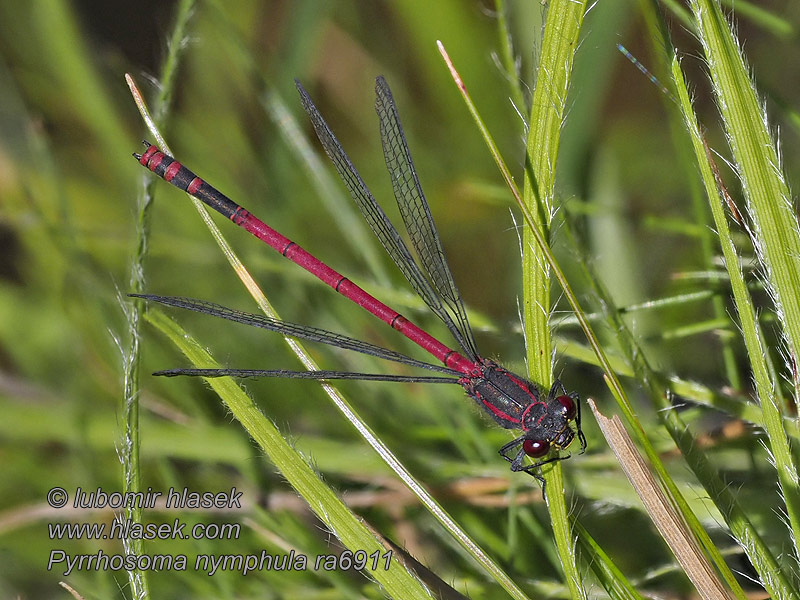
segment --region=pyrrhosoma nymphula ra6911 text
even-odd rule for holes
[[[568,448],[577,433],[582,453],[587,445],[582,430],[578,393],[569,393],[558,380],[546,396],[530,381],[479,355],[462,300],[445,257],[440,239],[414,167],[391,92],[385,80],[379,76],[376,85],[376,108],[379,118],[383,150],[399,209],[419,261],[415,260],[396,228],[391,224],[301,84],[296,84],[304,107],[322,145],[372,230],[420,297],[448,328],[462,351],[451,349],[256,217],[150,143],[143,154],[133,154],[141,164],[170,183],[196,197],[410,339],[439,360],[444,366],[423,362],[388,349],[325,330],[245,313],[207,302],[187,298],[145,295],[138,297],[168,305],[200,312],[307,340],[328,344],[444,374],[448,376],[406,376],[326,371],[307,371],[224,369],[178,369],[156,372],[168,376],[184,375],[210,377],[282,377],[326,380],[345,379],[459,384],[502,428],[521,430],[522,434],[499,449],[499,454],[511,464],[511,471],[525,471],[543,482],[536,469],[547,463],[569,457],[557,455],[540,461],[551,451]],[[534,459],[534,464],[523,464],[526,455]]]

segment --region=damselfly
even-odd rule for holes
[[[376,81],[376,103],[384,155],[402,218],[418,260],[414,258],[401,236],[380,207],[303,87],[297,83],[300,98],[318,137],[366,221],[410,284],[438,318],[446,325],[461,350],[451,349],[259,219],[147,141],[144,154],[133,154],[140,163],[170,183],[196,197],[410,339],[439,360],[444,366],[427,363],[385,348],[329,331],[238,311],[208,302],[180,297],[137,295],[145,299],[274,331],[293,337],[331,345],[443,374],[435,376],[406,376],[330,371],[307,371],[185,368],[160,371],[155,375],[219,377],[281,377],[326,380],[347,379],[458,384],[503,428],[521,430],[522,434],[498,449],[501,456],[511,464],[511,471],[524,471],[544,482],[536,470],[544,464],[569,457],[557,455],[544,459],[550,452],[566,449],[577,435],[583,453],[587,444],[581,426],[579,394],[569,393],[558,380],[544,396],[534,383],[479,355],[461,297],[445,257],[436,227],[417,175],[389,86],[381,76]],[[537,461],[532,464],[523,464],[526,455]]]

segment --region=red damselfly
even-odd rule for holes
[[[382,76],[376,82],[376,103],[384,155],[400,212],[419,263],[413,257],[405,243],[373,196],[305,90],[297,83],[301,100],[322,145],[367,222],[412,287],[452,333],[461,351],[451,349],[244,209],[156,147],[145,141],[146,152],[134,155],[139,162],[170,183],[196,197],[392,327],[438,359],[444,366],[427,363],[382,347],[322,329],[237,311],[207,301],[147,294],[135,296],[312,341],[318,342],[437,372],[448,376],[406,376],[330,371],[307,371],[228,369],[175,369],[156,372],[162,376],[245,377],[279,377],[327,380],[342,379],[459,384],[502,428],[521,430],[523,434],[498,449],[501,456],[510,463],[512,471],[524,471],[545,482],[535,470],[547,463],[568,458],[558,455],[530,464],[523,464],[526,455],[536,460],[568,447],[577,433],[582,453],[587,446],[581,427],[579,396],[556,381],[546,396],[530,381],[479,355],[463,302],[448,265],[433,218],[419,182],[390,89]]]

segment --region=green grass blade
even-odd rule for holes
[[[285,440],[272,422],[264,416],[249,396],[231,378],[214,378],[206,380],[231,412],[291,484],[306,501],[321,521],[352,551],[363,550],[369,555],[376,552],[380,555],[390,550],[370,530],[361,519],[351,511],[290,444]],[[193,338],[159,310],[150,308],[145,318],[173,342],[196,367],[220,368],[209,353]],[[389,570],[381,568],[366,573],[377,580],[392,598],[431,598],[427,588],[394,556]]]
[[[585,9],[585,2],[557,1],[549,5],[529,122],[523,194],[523,202],[533,216],[535,225],[549,243],[549,229],[555,205],[555,186],[556,164],[569,86],[572,65]],[[530,231],[526,227],[523,237],[523,279],[524,301],[523,314],[530,369],[533,379],[545,385],[552,383],[551,343],[549,322],[550,314],[550,275],[547,263]]]
[[[129,345],[125,352],[123,379],[123,417],[125,425],[124,438],[120,455],[122,461],[125,492],[139,493],[142,488],[140,457],[139,399],[140,395],[141,323],[142,300],[135,299],[126,313]],[[156,122],[161,125],[168,114],[182,48],[182,41],[187,35],[188,23],[194,4],[193,0],[183,0],[179,5],[171,35],[168,53],[162,66],[161,84],[156,102]],[[147,256],[151,216],[153,179],[143,179],[138,202],[136,250],[131,262],[130,273],[130,288],[133,293],[143,293],[145,286],[145,274],[144,263]],[[139,568],[127,572],[133,596],[136,600],[149,598],[149,588],[147,572]],[[141,556],[145,551],[143,539],[126,537],[122,541],[127,553]],[[142,523],[142,510],[140,506],[128,506],[125,510],[127,520],[134,523]]]
[[[553,381],[552,344],[550,322],[551,301],[550,272],[547,261],[532,229],[536,229],[546,243],[550,243],[550,226],[555,204],[556,163],[575,54],[586,8],[585,1],[557,0],[549,4],[530,113],[523,188],[523,204],[535,219],[524,229],[522,246],[523,298],[523,321],[530,374],[533,379],[548,388]],[[572,598],[586,598],[586,593],[577,563],[573,534],[568,516],[568,509],[564,488],[561,462],[556,462],[552,469],[546,469],[544,475],[548,485],[547,504],[564,573]]]
[[[714,89],[742,186],[757,238],[756,251],[765,271],[766,277],[777,312],[782,322],[787,345],[796,365],[800,349],[800,234],[789,188],[784,178],[776,145],[769,131],[764,106],[759,100],[732,31],[717,2],[713,0],[693,0],[692,4]],[[795,371],[795,396],[800,398],[800,385]]]
[[[757,320],[755,309],[739,265],[739,261],[729,228],[712,166],[709,160],[710,153],[698,128],[678,60],[674,58],[672,70],[687,128],[690,134],[702,177],[710,203],[716,229],[729,275],[742,333],[749,357],[758,396],[763,414],[764,425],[769,438],[787,508],[793,539],[798,540],[797,521],[798,493],[797,469],[792,456],[779,408],[776,402],[775,384],[770,375],[766,359],[766,349]],[[757,535],[755,537],[760,543],[748,543],[755,533],[754,529],[742,522],[741,527],[746,527],[737,537],[761,576],[762,581],[773,597],[787,598],[795,592],[783,578],[777,575],[780,570],[777,562]]]
[[[572,525],[577,533],[577,539],[583,555],[592,568],[593,572],[612,600],[644,600],[643,596],[639,594],[630,582],[603,549],[583,526],[578,519],[572,519]]]

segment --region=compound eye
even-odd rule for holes
[[[550,446],[549,442],[542,440],[534,440],[528,439],[523,442],[523,451],[529,456],[533,458],[539,458],[544,456],[549,452]]]
[[[577,408],[574,402],[570,397],[565,395],[562,395],[556,398],[562,408],[562,413],[564,417],[568,420],[572,420],[576,418],[577,414]]]

